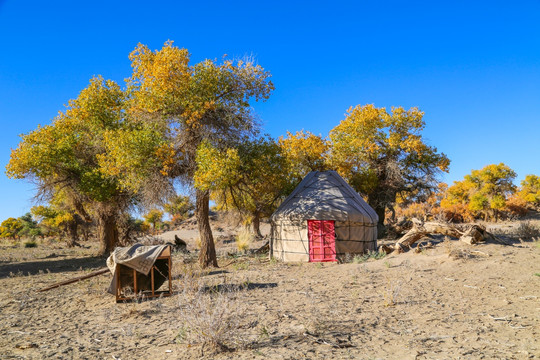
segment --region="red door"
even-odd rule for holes
[[[334,221],[322,220],[308,220],[309,255],[310,262],[329,262],[336,261],[335,240],[335,234]]]

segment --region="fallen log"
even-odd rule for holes
[[[412,219],[413,227],[392,246],[383,245],[379,249],[380,252],[384,252],[388,254],[392,252],[401,253],[408,249],[419,240],[433,234],[438,234],[458,238],[459,240],[471,245],[485,240],[488,236],[504,244],[509,244],[497,238],[492,234],[486,231],[484,226],[476,224],[469,225],[465,229],[461,229],[454,225],[446,223],[432,222],[428,222],[424,223],[417,219]]]
[[[460,241],[462,241],[468,244],[472,245],[484,240],[485,238],[486,232],[485,228],[477,225],[473,225],[465,231],[461,237],[460,236]]]
[[[104,268],[99,270],[83,276],[81,276],[67,280],[60,282],[54,284],[48,287],[38,290],[38,292],[42,292],[50,290],[55,288],[73,283],[93,277],[106,273],[111,271],[107,268]]]

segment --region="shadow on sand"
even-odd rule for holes
[[[32,261],[18,262],[13,262],[5,264],[0,264],[0,278],[5,278],[13,274],[17,276],[24,275],[33,275],[37,274],[41,271],[47,273],[47,272],[54,273],[69,272],[83,270],[95,270],[106,266],[105,259],[104,257],[91,256],[93,257],[75,258],[51,260],[50,257]]]

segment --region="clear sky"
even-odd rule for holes
[[[0,220],[27,212],[32,205],[33,186],[25,181],[8,179],[3,173],[12,149],[20,142],[19,134],[31,131],[39,124],[48,124],[69,99],[77,97],[93,75],[100,74],[121,83],[131,72],[128,55],[139,42],[157,50],[169,39],[191,51],[193,63],[209,58],[252,56],[272,74],[276,90],[267,102],[253,104],[267,132],[274,137],[304,129],[324,136],[343,119],[349,106],[372,103],[378,107],[417,106],[425,112],[426,129],[424,133],[429,143],[448,155],[452,162],[450,172],[442,180],[450,183],[487,164],[504,162],[518,173],[517,183],[529,173],[540,173],[540,1],[270,1],[266,2],[252,1],[30,1],[0,0],[0,167]]]

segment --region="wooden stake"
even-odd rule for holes
[[[38,290],[38,292],[42,292],[46,291],[62,286],[77,282],[81,280],[87,279],[93,277],[109,272],[110,272],[108,268],[104,268],[86,275],[59,282],[48,287]]]

